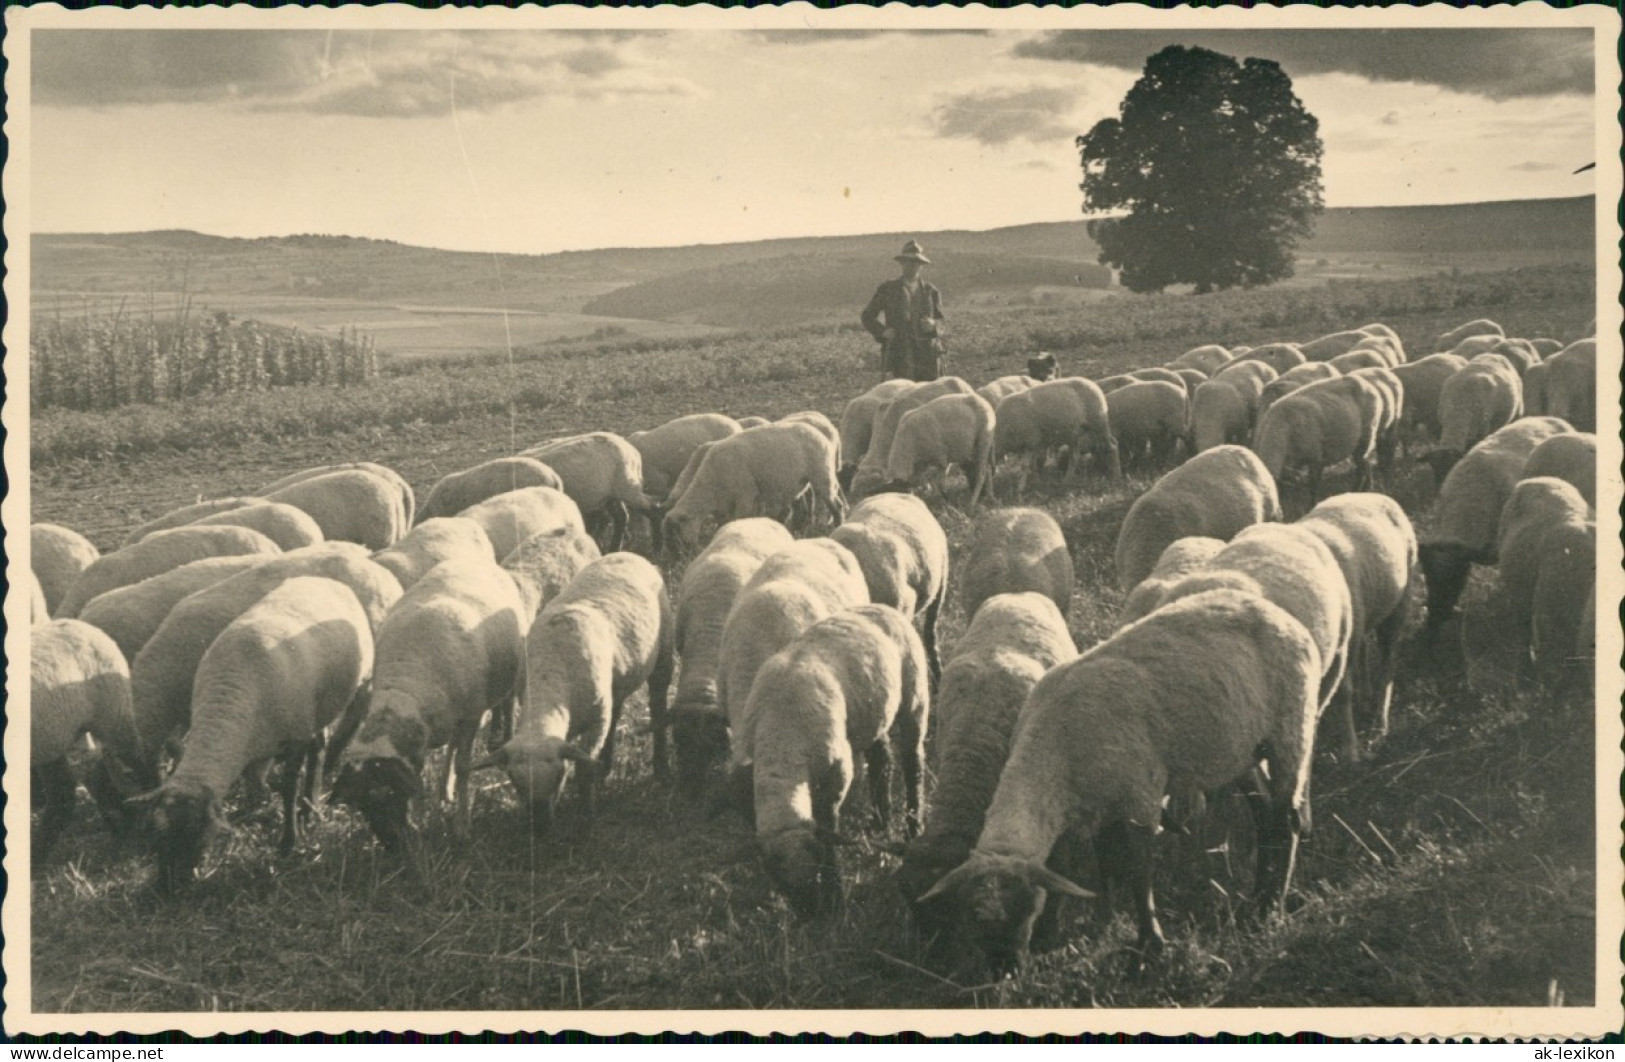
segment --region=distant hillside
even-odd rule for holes
[[[1329,209],[1318,219],[1316,236],[1300,249],[1303,256],[1329,252],[1454,253],[1481,251],[1498,252],[1514,248],[1534,250],[1572,250],[1590,259],[1594,241],[1594,196],[1559,199],[1528,200],[1442,206],[1351,208]]]

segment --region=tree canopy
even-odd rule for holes
[[[1123,100],[1119,117],[1104,119],[1075,141],[1082,160],[1085,213],[1127,210],[1126,215],[1096,220],[1088,230],[1101,246],[1100,262],[1122,270],[1122,284],[1136,292],[1157,291],[1170,284],[1193,283],[1198,291],[1267,284],[1293,275],[1293,254],[1298,241],[1312,234],[1314,217],[1322,210],[1319,125],[1294,94],[1290,79],[1277,63],[1252,57],[1242,61],[1206,49],[1169,46],[1148,59],[1142,75]]]

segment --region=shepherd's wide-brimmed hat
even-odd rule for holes
[[[924,254],[921,246],[916,240],[910,240],[904,246],[901,253],[893,257],[898,261],[914,261],[924,264],[929,264],[930,260]]]

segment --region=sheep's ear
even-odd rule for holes
[[[975,869],[971,861],[967,860],[943,876],[928,890],[918,898],[917,903],[924,903],[938,896],[946,893],[962,880],[966,880],[971,876]]]
[[[1030,864],[1028,876],[1030,884],[1050,891],[1073,896],[1083,899],[1093,899],[1096,894],[1082,888],[1061,875],[1040,864]]]
[[[146,792],[125,798],[125,804],[133,807],[137,807],[155,802],[167,789],[161,785]]]
[[[494,750],[491,750],[487,756],[471,765],[470,770],[472,772],[495,768],[506,768],[509,763],[508,747],[505,745]]]

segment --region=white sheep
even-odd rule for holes
[[[1164,549],[1176,539],[1191,536],[1207,536],[1227,541],[1243,529],[1258,522],[1279,520],[1281,512],[1275,479],[1256,454],[1242,446],[1220,446],[1197,455],[1161,477],[1132,504],[1120,530],[1115,550],[1118,585],[1126,593],[1141,582],[1154,568]]]
[[[1315,362],[1325,362],[1348,351],[1368,337],[1366,333],[1356,330],[1347,330],[1326,335],[1297,346],[1308,360]]]
[[[1188,390],[1185,376],[1179,371],[1163,367],[1152,367],[1133,371],[1128,375],[1134,380],[1145,382],[1166,382],[1178,386],[1183,390]]]
[[[1059,524],[1047,513],[1035,508],[1010,508],[991,511],[976,521],[970,552],[961,568],[960,605],[965,616],[973,618],[983,603],[998,594],[1036,592],[1051,599],[1063,617],[1068,613],[1074,588],[1074,564]]]
[[[1081,377],[1062,377],[1007,397],[1001,404],[995,425],[994,464],[1013,454],[1028,457],[1018,480],[1017,494],[1024,492],[1028,474],[1037,470],[1045,455],[1067,447],[1066,477],[1069,481],[1079,472],[1081,455],[1089,452],[1111,477],[1120,479],[1122,472],[1117,445],[1111,429],[1106,397],[1098,385]]]
[[[1257,398],[1268,383],[1278,378],[1280,374],[1268,362],[1256,360],[1239,360],[1229,364],[1213,375],[1212,379],[1226,382],[1237,388],[1247,401],[1249,413],[1256,416]]]
[[[1415,529],[1400,505],[1392,499],[1376,493],[1347,493],[1325,500],[1295,525],[1319,538],[1335,557],[1344,574],[1353,606],[1354,630],[1348,669],[1349,680],[1338,694],[1351,702],[1336,713],[1350,729],[1344,735],[1346,755],[1359,758],[1358,717],[1369,719],[1379,735],[1387,735],[1399,636],[1409,616],[1410,592],[1418,570],[1418,547]]]
[[[966,474],[969,505],[975,505],[991,478],[996,419],[993,407],[978,394],[954,394],[942,396],[906,413],[900,421],[885,467],[891,490],[903,490],[919,483],[922,477],[934,471],[937,494],[945,494],[943,481],[950,466],[957,466]]]
[[[1497,530],[1498,595],[1507,620],[1538,665],[1550,672],[1575,653],[1581,614],[1575,606],[1595,584],[1595,524],[1591,507],[1573,486],[1553,476],[1525,477],[1514,487],[1502,511]],[[1537,621],[1536,600],[1546,607]]]
[[[1037,593],[998,594],[979,609],[953,651],[942,674],[932,706],[938,764],[926,829],[908,844],[894,881],[911,904],[969,855],[983,829],[986,813],[1009,753],[1011,733],[1030,692],[1046,672],[1077,657],[1077,651],[1064,619],[1050,600]]]
[[[1493,335],[1481,335],[1466,338],[1448,351],[1464,358],[1472,359],[1482,354],[1493,352],[1502,342],[1505,337]]]
[[[1552,436],[1539,444],[1530,454],[1522,472],[1522,477],[1554,476],[1571,484],[1591,507],[1596,507],[1597,439],[1594,433],[1577,431]]]
[[[542,607],[564,589],[584,569],[603,555],[596,542],[582,530],[574,527],[563,527],[533,535],[526,539],[503,559],[501,565],[516,583],[523,606],[523,615],[527,627]]]
[[[1585,339],[1572,344],[1550,358],[1546,386],[1546,414],[1567,420],[1576,430],[1592,432],[1597,431],[1596,402],[1597,349],[1595,339]]]
[[[273,502],[260,502],[197,519],[185,527],[222,526],[244,527],[257,531],[273,541],[283,551],[302,548],[325,540],[321,527],[304,511],[291,505]]]
[[[1343,373],[1328,362],[1311,361],[1295,367],[1266,385],[1259,395],[1256,419],[1261,420],[1268,408],[1281,398],[1309,384],[1338,377]]]
[[[1250,378],[1238,372],[1203,382],[1197,387],[1191,398],[1187,437],[1192,452],[1198,454],[1220,446],[1244,443],[1253,431],[1254,419],[1265,384],[1259,384],[1255,391]],[[1267,369],[1262,362],[1249,363]]]
[[[54,616],[61,602],[81,573],[99,558],[100,552],[87,538],[70,529],[56,524],[32,524],[30,530],[30,566],[39,583],[50,613]]]
[[[377,631],[371,694],[365,716],[343,755],[343,767],[333,787],[333,798],[357,806],[378,839],[392,852],[404,849],[412,832],[407,813],[411,801],[424,795],[421,776],[428,751],[451,745],[442,787],[444,799],[456,801],[455,829],[465,836],[470,828],[472,804],[469,788],[472,747],[484,713],[510,709],[520,681],[528,621],[514,580],[490,558],[451,559],[431,569],[392,607]]]
[[[376,629],[402,592],[391,573],[371,561],[364,548],[352,543],[328,542],[270,558],[185,597],[175,605],[130,664],[136,724],[148,755],[154,759],[173,732],[186,728],[191,718],[194,680],[202,656],[223,629],[287,581],[303,577],[324,577],[345,584],[359,600],[371,629]]]
[[[1358,370],[1351,374],[1373,385],[1381,401],[1378,418],[1374,451],[1379,468],[1386,477],[1393,473],[1398,446],[1401,441],[1405,399],[1404,386],[1392,368],[1372,367]]]
[[[915,383],[895,393],[877,410],[867,449],[857,463],[856,469],[850,481],[854,497],[882,488],[885,480],[885,467],[896,432],[904,414],[946,394],[970,394],[973,390],[967,382],[958,377],[943,377],[936,380]]]
[[[1549,338],[1532,338],[1527,341],[1543,361],[1547,358],[1563,349],[1564,345],[1561,341]]]
[[[552,441],[527,449],[520,455],[535,458],[554,470],[563,482],[563,492],[575,502],[582,518],[591,520],[595,528],[606,519],[610,527],[608,549],[617,551],[625,544],[628,514],[635,511],[653,522],[658,503],[644,492],[641,453],[623,438],[609,432],[594,432]],[[500,550],[499,558],[508,551]]]
[[[1053,669],[1035,687],[1017,721],[1010,751],[974,851],[920,899],[949,898],[988,959],[1001,970],[1018,964],[1050,894],[1091,895],[1045,865],[1062,837],[1093,838],[1103,866],[1124,878],[1136,902],[1141,950],[1158,950],[1164,939],[1153,908],[1151,848],[1166,796],[1214,789],[1256,774],[1261,759],[1268,767],[1268,782],[1254,803],[1258,832],[1255,903],[1264,913],[1283,901],[1290,884],[1298,835],[1308,824],[1307,788],[1316,720],[1316,689],[1321,666],[1314,643],[1299,622],[1261,597],[1232,591],[1204,593],[1159,609],[1078,658]]]
[[[1297,366],[1302,365],[1308,360],[1303,352],[1295,343],[1274,342],[1249,349],[1246,353],[1238,356],[1231,362],[1226,364],[1225,369],[1248,362],[1261,362],[1273,369],[1278,376]]]
[[[1231,352],[1222,346],[1214,344],[1208,344],[1188,350],[1168,363],[1167,367],[1176,369],[1183,368],[1192,368],[1211,375],[1233,358]]]
[[[531,536],[566,527],[585,531],[583,512],[571,496],[557,489],[537,486],[498,494],[462,511],[458,515],[475,523],[486,533],[493,550],[493,559],[500,561]]]
[[[1388,367],[1406,363],[1408,359],[1401,340],[1395,335],[1378,333],[1370,335],[1352,348],[1351,352],[1366,350],[1376,352],[1384,358]]]
[[[594,821],[599,784],[613,769],[616,735],[625,701],[638,687],[647,685],[656,778],[667,776],[665,700],[673,673],[672,610],[659,570],[643,558],[627,553],[612,553],[589,565],[538,614],[526,639],[524,704],[514,736],[473,769],[503,768],[527,809],[533,831],[550,828],[558,802],[573,766],[587,826]]]
[[[863,756],[872,803],[884,826],[890,819],[890,766],[894,743],[904,778],[907,837],[921,829],[924,748],[931,701],[924,649],[912,626],[894,609],[881,605],[865,605],[842,611],[815,624],[763,664],[751,688],[749,747],[752,760],[756,835],[769,875],[799,912],[810,915],[829,911],[840,897],[840,880],[834,851],[840,835],[839,810]]]
[[[1041,381],[1025,374],[1015,374],[997,378],[975,389],[975,393],[979,395],[996,409],[1001,400],[1011,394],[1027,390]]]
[[[130,546],[156,532],[188,525],[204,518],[263,503],[263,499],[256,497],[233,496],[201,501],[174,509],[140,525],[129,533],[122,542],[120,546]]]
[[[703,443],[711,442],[737,434],[744,429],[732,418],[719,413],[702,413],[679,417],[651,430],[631,433],[626,439],[640,454],[642,461],[642,483],[644,492],[653,498],[664,498],[670,491],[696,448]]]
[[[1210,378],[1208,374],[1192,368],[1184,367],[1173,370],[1180,376],[1184,383],[1186,392],[1188,397],[1194,395],[1195,389]]]
[[[914,382],[900,378],[885,381],[853,399],[844,407],[839,424],[841,462],[839,480],[843,489],[850,489],[857,466],[869,449],[876,421],[883,408],[898,394],[913,387]],[[1005,380],[1024,380],[1026,377],[1006,377]],[[990,403],[996,404],[996,399],[989,398]]]
[[[132,717],[129,671],[125,658],[103,632],[75,619],[60,619],[33,626],[30,639],[30,699],[27,714],[30,735],[29,760],[37,807],[44,809],[39,830],[31,838],[35,863],[43,860],[73,817],[77,782],[69,763],[69,753],[87,732],[102,746],[103,759],[86,778],[87,786],[110,822],[120,822],[121,802],[107,757],[114,757],[144,788],[156,784],[156,774],[146,768]]]
[[[1099,378],[1095,382],[1102,392],[1107,394],[1136,382],[1142,382],[1129,373],[1121,373]]]
[[[1438,411],[1441,427],[1439,446],[1425,457],[1440,482],[1468,450],[1500,428],[1516,421],[1522,414],[1522,390],[1520,380],[1508,361],[1499,355],[1480,355],[1459,372],[1446,379],[1441,389]]]
[[[1342,373],[1349,374],[1357,370],[1374,367],[1379,368],[1388,368],[1392,362],[1380,352],[1369,348],[1358,348],[1331,359],[1326,363],[1337,369]]]
[[[722,641],[727,618],[739,594],[768,557],[791,545],[794,540],[781,523],[765,518],[749,518],[730,522],[719,528],[709,544],[684,570],[675,605],[675,650],[680,662],[679,682],[669,713],[679,786],[690,799],[699,796],[708,774],[726,762],[728,755],[728,718],[719,700],[718,689]]]
[[[1165,381],[1138,382],[1106,394],[1108,415],[1121,460],[1124,465],[1138,464],[1142,458],[1155,466],[1171,463],[1184,436],[1188,402],[1184,388]]]
[[[1526,416],[1546,415],[1547,409],[1547,379],[1551,367],[1548,361],[1542,361],[1528,368],[1523,374],[1522,380],[1523,396],[1523,411]]]
[[[295,811],[301,772],[305,772],[307,800],[314,793],[319,759],[327,728],[344,714],[353,715],[363,702],[373,663],[373,641],[367,617],[355,595],[346,585],[317,576],[289,579],[225,627],[204,652],[197,666],[193,718],[185,750],[173,773],[157,788],[137,799],[149,806],[149,822],[158,856],[158,887],[168,891],[186,882],[202,860],[207,845],[223,822],[223,800],[248,765],[274,758],[282,764],[283,825],[280,848],[290,853],[300,836],[303,813]]]
[[[1151,572],[1130,591],[1118,616],[1118,625],[1123,626],[1133,622],[1148,614],[1163,602],[1170,587],[1186,576],[1205,567],[1227,544],[1222,540],[1206,536],[1187,536],[1173,541],[1163,550]]]
[[[768,425],[771,421],[764,417],[752,415],[736,418],[737,422],[740,426],[742,430],[747,430]]]
[[[410,530],[410,507],[392,481],[365,469],[351,468],[310,476],[264,494],[264,500],[292,505],[308,513],[321,528],[326,540],[355,542],[375,551],[390,546]]]
[[[110,590],[133,584],[191,562],[209,557],[251,554],[277,554],[282,551],[270,539],[255,531],[239,527],[188,527],[157,532],[135,544],[101,556],[86,568],[72,584],[55,611],[56,618],[74,618],[91,599]]]
[[[947,587],[949,568],[949,544],[941,525],[922,501],[909,494],[887,493],[869,497],[852,509],[845,521],[830,533],[830,538],[849,549],[860,565],[867,585],[869,602],[896,608],[907,619],[918,617],[933,683],[941,671],[937,646],[937,620]],[[946,396],[978,400],[974,396]]]
[[[698,542],[711,524],[760,515],[786,520],[797,497],[810,486],[815,502],[826,509],[833,524],[845,517],[845,500],[837,480],[837,456],[834,445],[814,427],[804,423],[780,423],[759,428],[710,444],[690,484],[666,513],[664,535],[671,547],[688,546]]]
[[[1440,335],[1433,346],[1436,352],[1448,352],[1466,338],[1476,336],[1503,336],[1504,332],[1501,326],[1492,320],[1484,319],[1474,319]]]
[[[1496,528],[1502,510],[1535,447],[1550,437],[1572,431],[1569,423],[1553,417],[1525,417],[1496,431],[1468,451],[1446,476],[1436,499],[1431,529],[1422,535],[1418,555],[1427,585],[1426,637],[1433,638],[1454,613],[1472,564],[1491,565],[1496,564]]]
[[[1280,488],[1284,487],[1288,473],[1304,474],[1311,505],[1319,499],[1323,470],[1349,459],[1354,462],[1359,483],[1367,490],[1372,486],[1375,445],[1390,406],[1383,390],[1369,379],[1351,375],[1307,385],[1273,403],[1259,423],[1251,445]]]
[[[395,470],[377,463],[364,461],[339,463],[305,469],[288,475],[262,487],[256,493],[262,498],[300,483],[337,472],[366,472],[387,483],[395,503],[395,522],[402,534],[415,522],[415,495],[409,484]]]
[[[444,561],[463,558],[492,559],[495,555],[494,547],[483,526],[475,520],[458,516],[429,516],[391,546],[372,554],[372,560],[395,576],[403,591],[408,589],[427,572]],[[425,513],[432,512],[435,496],[432,492],[424,507]]]
[[[1391,369],[1400,380],[1404,393],[1404,410],[1402,421],[1408,442],[1437,440],[1440,434],[1439,404],[1445,382],[1467,365],[1466,358],[1442,352]]]
[[[497,458],[442,477],[429,492],[418,515],[419,525],[431,519],[451,517],[498,494],[533,486],[544,486],[562,490],[563,482],[554,470],[535,458],[516,456]]]
[[[1499,354],[1506,358],[1521,378],[1533,366],[1542,362],[1541,356],[1529,340],[1521,338],[1502,338],[1487,353]]]
[[[179,602],[192,594],[259,564],[268,559],[262,554],[245,554],[194,561],[142,581],[108,591],[93,598],[80,610],[78,618],[105,632],[131,662]]]

